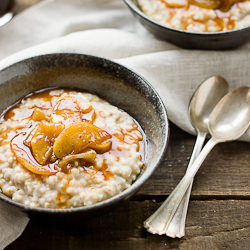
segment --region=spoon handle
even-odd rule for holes
[[[193,179],[193,178],[199,169],[206,157],[212,149],[218,142],[216,139],[211,138],[204,147],[199,155],[190,168],[189,168],[184,176],[165,202],[161,205],[159,209],[153,214],[144,222],[144,226],[150,233],[162,235],[162,234],[166,234],[166,230],[178,207],[184,195]]]
[[[166,235],[173,238],[177,237],[182,238],[185,234],[185,224],[188,206],[191,191],[192,187],[193,180],[192,180],[182,200],[169,224],[166,229]],[[198,156],[201,150],[204,143],[206,137],[206,133],[198,132],[198,134],[193,151],[192,155],[190,159],[189,164],[187,168],[188,169],[191,167],[195,160]]]

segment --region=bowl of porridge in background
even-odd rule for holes
[[[173,43],[180,47],[192,49],[207,49],[222,50],[235,48],[245,43],[250,40],[250,1],[246,0],[239,1],[221,0],[124,0],[124,1],[133,13],[145,27],[159,39],[168,41]]]
[[[159,96],[151,86],[141,77],[127,68],[105,59],[92,56],[76,54],[50,54],[27,59],[1,70],[0,101],[1,120],[0,125],[0,200],[15,206],[26,212],[52,214],[86,215],[98,213],[108,208],[122,200],[127,199],[139,189],[152,174],[163,158],[167,146],[168,134],[168,124],[167,115],[163,104]]]

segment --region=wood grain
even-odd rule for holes
[[[196,175],[192,193],[192,198],[198,199],[211,198],[238,198],[242,199],[250,197],[250,144],[245,142],[231,142],[217,145],[212,151],[203,164],[197,175]],[[154,175],[141,190],[137,195],[168,195],[174,188],[184,174],[192,151],[195,140],[195,137],[191,136],[184,132],[179,130],[173,125],[171,129],[170,143],[168,148],[168,152],[162,165],[156,170]]]
[[[93,250],[98,249],[106,250],[111,249],[144,249],[148,250],[155,249],[159,250],[162,249],[178,249],[203,250],[222,249],[233,250],[244,249],[248,250],[250,245],[250,219],[249,215],[250,209],[250,201],[246,200],[234,201],[236,200],[227,200],[195,201],[191,201],[187,223],[186,234],[185,238],[181,239],[171,239],[165,236],[151,235],[142,227],[143,221],[158,208],[160,204],[150,200],[140,202],[136,201],[128,201],[118,208],[111,212],[100,217],[96,217],[89,220],[80,222],[76,225],[66,225],[63,227],[51,222],[47,221],[32,220],[22,236],[15,242],[5,249],[11,250],[18,249],[58,249],[62,250],[71,249],[89,249]]]

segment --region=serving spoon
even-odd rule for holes
[[[208,132],[208,128],[209,116],[216,105],[221,99],[224,96],[229,92],[229,86],[225,79],[219,76],[214,76],[209,78],[199,85],[191,99],[189,106],[189,113],[190,121],[193,126],[197,132],[197,137],[192,155],[189,162],[187,169],[191,166],[199,154],[201,150]],[[190,195],[192,187],[193,179],[179,206],[171,221],[166,229],[166,235],[174,238],[177,237],[183,237],[185,233],[185,223],[189,200]]]
[[[174,215],[185,193],[192,182],[193,178],[199,169],[206,157],[216,144],[237,139],[245,133],[250,124],[250,87],[241,87],[230,92],[222,98],[213,110],[209,117],[208,130],[211,135],[211,138],[204,147],[192,165],[188,169],[186,173],[175,189],[169,196],[167,200],[161,205],[159,209],[144,222],[144,226],[150,233],[162,235],[166,233],[166,229]]]

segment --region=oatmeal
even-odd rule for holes
[[[250,0],[231,0],[233,1],[225,0],[138,0],[139,5],[144,13],[155,21],[168,27],[193,32],[219,32],[242,28],[250,26]]]
[[[91,205],[109,198],[129,188],[143,167],[143,152],[144,148],[143,135],[135,121],[125,112],[94,95],[89,93],[62,89],[44,91],[27,96],[2,115],[0,126],[0,187],[3,193],[16,201],[32,207],[59,208],[66,208]]]

